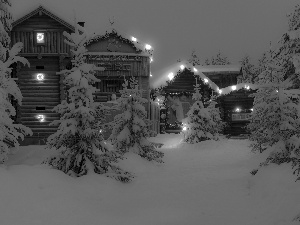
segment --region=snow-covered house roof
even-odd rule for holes
[[[150,84],[152,88],[156,88],[167,85],[167,80],[173,79],[174,75],[178,72],[179,69],[182,70],[186,68],[194,72],[194,74],[200,78],[206,83],[215,91],[220,94],[228,94],[233,91],[238,90],[243,88],[248,89],[256,89],[257,85],[252,84],[248,83],[242,83],[226,87],[221,89],[209,78],[209,75],[216,74],[239,74],[241,71],[241,65],[216,65],[202,66],[198,65],[194,66],[187,62],[178,62],[162,72],[158,79],[153,79]]]
[[[61,16],[59,17],[53,13],[44,6],[42,5],[40,5],[36,8],[31,10],[23,16],[16,20],[12,23],[12,27],[14,27],[23,22],[27,20],[31,17],[34,16],[39,13],[42,13],[48,16],[61,24],[66,27],[73,31],[75,31],[75,29],[73,25],[72,26],[70,22],[66,22],[69,20],[65,19],[62,19]],[[79,30],[82,31],[83,31],[80,27],[79,25]]]
[[[143,43],[141,41],[134,37],[129,35],[124,32],[120,32],[120,29],[116,29],[115,26],[116,25],[113,25],[105,27],[105,31],[102,31],[98,33],[95,33],[88,38],[85,45],[89,45],[95,42],[109,38],[110,36],[114,36],[118,38],[124,43],[126,43],[134,48],[136,52],[137,53],[142,56],[147,56],[151,57],[153,54],[153,50],[151,46],[149,44]],[[103,52],[100,53],[103,54]]]
[[[205,66],[194,66],[199,72],[206,73],[240,73],[241,69],[241,65],[207,65]]]

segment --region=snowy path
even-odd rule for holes
[[[165,163],[160,165],[147,162],[134,155],[128,155],[128,159],[122,162],[122,167],[135,173],[135,180],[128,184],[122,184],[114,180],[97,175],[91,175],[76,179],[69,177],[58,171],[52,170],[38,164],[48,153],[39,146],[24,147],[15,155],[11,156],[6,168],[0,168],[0,198],[2,203],[0,207],[1,225],[9,225],[13,224],[32,225],[44,224],[55,225],[80,225],[84,224],[95,225],[139,225],[179,225],[183,224],[224,225],[281,225],[300,224],[290,220],[300,211],[300,183],[294,183],[296,177],[292,175],[292,171],[289,165],[272,165],[259,172],[256,176],[251,176],[249,172],[262,161],[263,155],[252,154],[249,150],[247,140],[229,140],[225,139],[219,142],[209,141],[194,145],[180,144],[180,135],[159,135],[154,141],[166,143],[161,150],[165,153]]]

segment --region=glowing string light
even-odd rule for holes
[[[146,43],[145,48],[146,50],[150,50],[152,48],[151,45],[147,44]]]
[[[173,74],[172,72],[168,74],[169,79],[172,80],[174,77],[174,72]]]
[[[131,40],[135,42],[137,42],[137,38],[136,38],[132,36]]]

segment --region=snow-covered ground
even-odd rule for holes
[[[208,141],[193,145],[181,143],[182,136],[174,134],[163,134],[152,139],[165,144],[161,150],[165,153],[164,164],[159,164],[146,161],[135,155],[129,154],[127,159],[121,162],[121,167],[135,173],[135,179],[130,183],[124,184],[101,175],[92,174],[78,178],[72,178],[61,172],[40,164],[44,157],[54,152],[44,150],[44,146],[31,146],[21,147],[20,151],[10,157],[6,164],[0,167],[0,221],[1,225],[116,225],[196,225],[283,225],[300,224],[300,222],[292,222],[293,218],[300,212],[300,182],[295,182],[296,177],[292,173],[291,166],[287,164],[277,165],[271,165],[262,169],[253,177],[249,172],[253,169],[266,157],[267,153],[259,154],[250,153],[248,140],[223,139],[219,142]]]

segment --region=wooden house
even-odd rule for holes
[[[20,64],[15,65],[12,75],[16,79],[22,93],[23,97],[22,105],[15,105],[17,111],[16,122],[21,123],[31,128],[33,132],[33,137],[26,137],[25,144],[29,144],[42,143],[48,136],[56,131],[57,127],[48,125],[54,120],[59,119],[59,115],[51,111],[53,107],[59,104],[62,100],[66,99],[66,88],[62,82],[62,76],[55,74],[64,69],[71,67],[71,57],[70,46],[65,43],[63,33],[65,31],[69,33],[75,32],[74,26],[59,17],[44,7],[40,5],[38,8],[18,19],[12,24],[11,39],[12,45],[18,42],[23,42],[24,46],[20,54],[30,62],[30,67],[25,67]],[[93,63],[99,66],[105,67],[105,71],[95,74],[103,81],[96,84],[100,91],[95,94],[95,100],[101,102],[105,102],[111,99],[112,94],[120,95],[119,91],[125,75],[125,77],[134,76],[138,79],[140,88],[144,89],[143,97],[149,99],[150,58],[153,50],[140,44],[127,39],[119,34],[114,30],[103,35],[96,35],[87,41],[86,46],[88,50],[87,59],[87,63]],[[151,110],[149,103],[146,110]]]
[[[173,133],[171,132],[179,133],[181,130],[181,122],[176,113],[176,106],[181,105],[183,113],[182,117],[184,118],[190,107],[193,103],[192,96],[197,77],[198,82],[201,82],[202,98],[204,104],[209,99],[212,94],[218,96],[217,101],[221,113],[221,117],[228,125],[224,130],[224,134],[233,135],[238,135],[248,133],[244,127],[247,125],[249,116],[251,113],[251,109],[253,106],[253,99],[249,95],[254,92],[246,89],[232,90],[228,93],[224,92],[236,86],[239,78],[242,74],[240,66],[228,65],[214,65],[212,66],[197,66],[192,69],[179,70],[174,78],[159,90],[165,98],[165,103],[163,108],[161,111],[161,128],[162,132]]]

